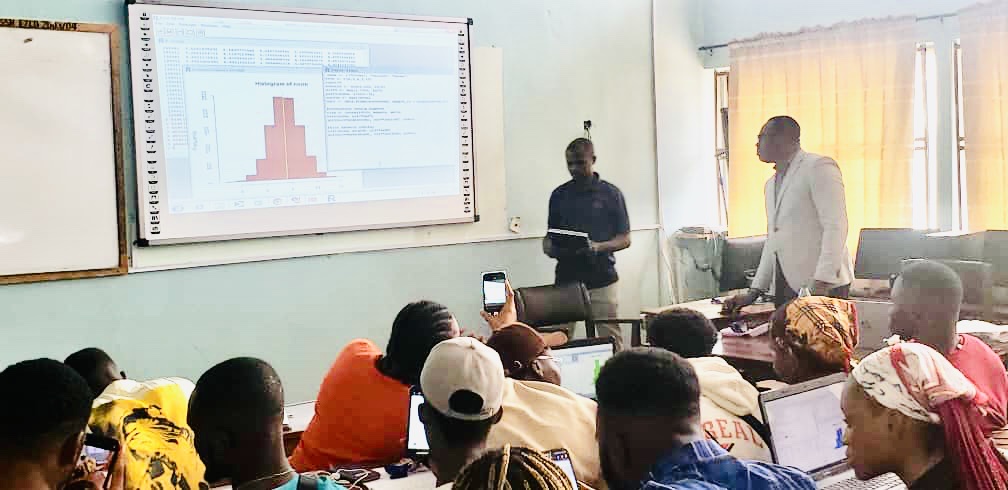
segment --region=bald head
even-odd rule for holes
[[[195,447],[206,466],[207,480],[232,477],[243,462],[258,460],[247,456],[257,454],[256,458],[277,451],[282,455],[283,388],[279,376],[269,364],[259,359],[244,357],[225,361],[213,367],[201,376],[190,399],[188,422],[195,434]]]
[[[944,353],[950,352],[955,342],[955,331],[963,298],[963,286],[957,273],[950,267],[938,262],[924,260],[912,263],[904,268],[895,283],[891,295],[893,303],[890,328],[892,332],[905,339],[916,339]]]
[[[757,146],[757,154],[761,161],[768,163],[784,164],[791,158],[800,147],[800,126],[794,118],[782,115],[770,118],[764,125],[758,137]]]
[[[768,120],[767,125],[774,134],[784,139],[796,142],[800,141],[800,127],[797,121],[793,118],[789,116],[775,116]]]

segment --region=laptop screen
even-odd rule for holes
[[[775,462],[788,466],[792,466],[809,473],[824,469],[842,463],[846,460],[846,447],[842,439],[846,428],[841,408],[841,399],[846,376],[830,377],[831,382],[806,390],[802,390],[777,398],[770,396],[762,402],[766,422],[771,434]]]
[[[570,391],[589,398],[595,398],[595,382],[602,365],[614,355],[614,347],[612,341],[598,344],[555,348],[552,352],[560,368],[561,380],[561,385]]]

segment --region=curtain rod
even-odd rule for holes
[[[920,22],[929,20],[942,19],[953,17],[957,16],[957,13],[945,13],[947,14],[942,14],[919,17],[915,19],[916,22]],[[718,44],[698,47],[698,51],[712,51],[716,49],[722,49],[728,47],[732,43],[721,43],[723,44]]]

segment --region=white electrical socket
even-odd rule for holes
[[[510,217],[509,224],[509,228],[512,233],[520,233],[521,227],[521,220],[520,216]]]

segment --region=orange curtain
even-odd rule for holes
[[[845,181],[849,226],[848,248],[855,251],[861,227],[908,227],[912,225],[911,177],[915,51],[914,20],[908,18],[847,24],[786,35],[774,35],[730,45],[729,127],[730,149],[728,221],[730,237],[766,234],[764,183],[773,174],[772,165],[758,161],[755,150],[756,137],[765,121],[775,115],[791,115],[802,125],[801,139],[804,150],[833,157],[841,167]]]
[[[964,188],[968,230],[1008,229],[1008,2],[997,2],[963,10],[959,14],[961,30],[964,131],[965,139],[965,163]]]

